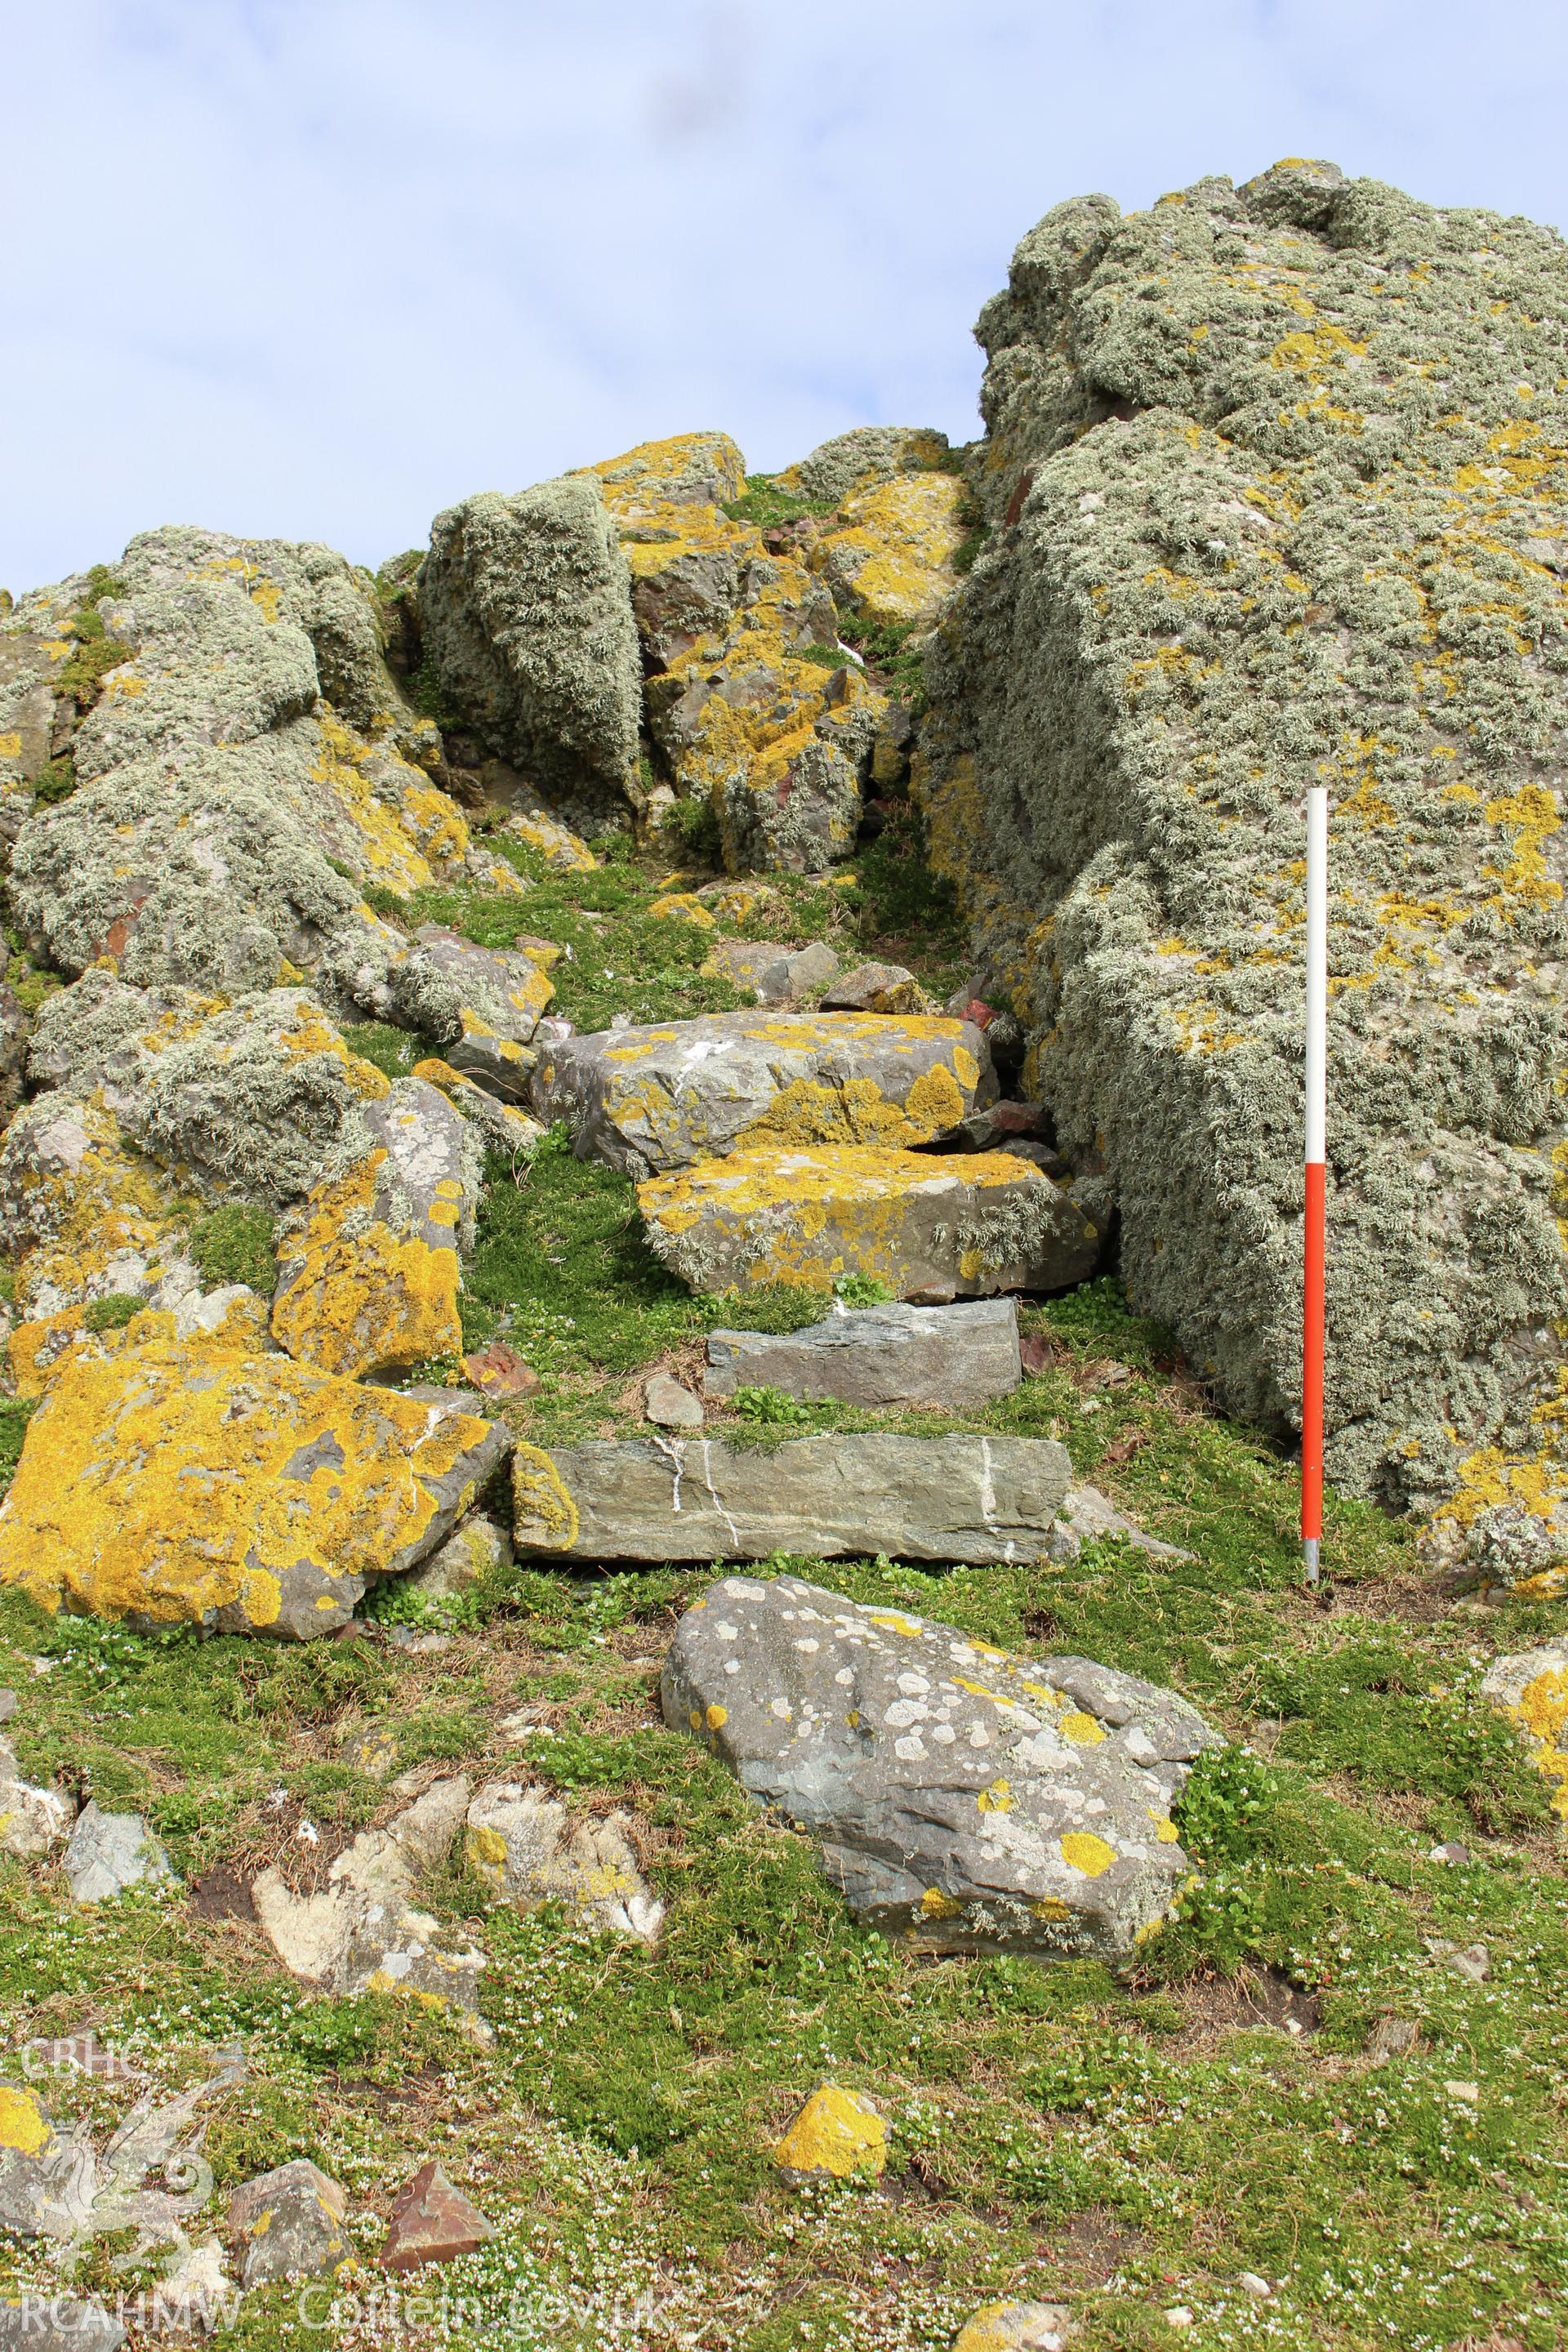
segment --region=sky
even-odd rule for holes
[[[0,0],[0,87],[8,94],[0,158],[0,583],[18,591],[114,557],[133,532],[170,521],[329,543],[367,564],[425,541],[433,514],[476,489],[510,490],[652,437],[717,425],[738,438],[752,470],[773,470],[857,423],[935,424],[958,441],[974,435],[981,361],[971,326],[1026,228],[1066,196],[1103,189],[1129,211],[1212,172],[1242,180],[1284,153],[1324,156],[1440,204],[1478,204],[1568,226],[1568,11],[1539,0]]]

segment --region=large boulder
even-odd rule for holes
[[[847,499],[834,524],[820,536],[811,551],[810,564],[826,577],[837,595],[865,621],[882,626],[930,626],[956,582],[954,560],[964,534],[963,484],[947,471],[900,475]]]
[[[363,892],[373,885],[402,894],[444,882],[521,890],[514,870],[474,844],[458,807],[426,771],[442,760],[436,729],[409,709],[382,662],[371,586],[328,550],[237,541],[201,530],[165,530],[133,540],[112,575],[88,576],[26,596],[0,625],[0,643],[24,646],[49,629],[79,633],[58,682],[76,669],[87,708],[60,697],[50,740],[64,746],[63,790],[35,806],[17,756],[18,792],[4,806],[32,809],[16,832],[11,879],[14,913],[31,943],[73,974],[106,959],[140,985],[186,984],[232,994],[312,973],[335,940],[374,923]]]
[[[1283,1430],[1300,1419],[1304,789],[1324,780],[1331,789],[1328,1471],[1342,1488],[1424,1505],[1457,1487],[1469,1514],[1564,1484],[1557,1401],[1567,1288],[1553,1160],[1562,1136],[1565,841],[1552,779],[1567,713],[1561,353],[1568,331],[1568,252],[1554,231],[1467,208],[1435,209],[1329,165],[1290,162],[1239,189],[1215,178],[1126,219],[1103,195],[1058,205],[1017,247],[1006,289],[982,313],[987,436],[972,473],[991,531],[926,660],[932,706],[916,772],[936,866],[958,883],[991,970],[1008,972],[1033,1038],[1031,1069],[1068,1152],[1100,1151],[1120,1193],[1122,1266],[1137,1308],[1167,1323],[1230,1405]]]
[[[548,480],[515,495],[481,492],[436,518],[418,584],[425,649],[444,691],[473,729],[497,751],[555,792],[566,808],[600,821],[624,814],[637,777],[641,674],[628,570],[596,481],[578,476]]]
[[[575,1036],[548,1048],[534,1076],[532,1101],[541,1119],[567,1121],[579,1157],[596,1157],[637,1177],[679,1168],[731,1150],[835,1143],[901,1149],[940,1139],[995,1097],[995,1082],[983,1033],[965,1023],[940,1018],[888,1019],[873,1015],[730,1013]]]
[[[861,810],[861,780],[886,703],[858,674],[827,667],[812,656],[837,641],[832,594],[794,556],[769,551],[758,528],[723,512],[745,489],[742,454],[725,436],[699,433],[644,446],[594,468],[632,569],[633,599],[646,666],[647,724],[679,796],[707,798],[719,819],[726,862],[733,869],[819,870],[852,849]]]
[[[890,426],[861,426],[833,436],[777,477],[779,487],[786,492],[837,507],[848,494],[897,476],[948,467],[952,458],[946,435],[933,429]]]
[[[714,1292],[784,1284],[829,1293],[844,1276],[871,1276],[902,1300],[984,1297],[1008,1290],[1064,1290],[1091,1275],[1101,1249],[1100,1234],[1067,1191],[1024,1160],[1003,1152],[942,1155],[889,1149],[828,1146],[817,1149],[742,1150],[639,1185],[638,1202],[651,1248],[694,1291]]]
[[[850,1310],[838,1302],[825,1320],[789,1335],[718,1329],[708,1337],[704,1392],[710,1399],[731,1398],[740,1386],[768,1386],[800,1399],[837,1399],[866,1408],[916,1404],[952,1412],[973,1410],[1018,1387],[1022,1377],[1016,1301],[1010,1297],[926,1307],[898,1304]]]
[[[1223,1741],[1183,1698],[1136,1678],[1077,1657],[1017,1658],[900,1608],[857,1603],[797,1579],[731,1577],[716,1583],[683,1617],[665,1664],[661,1694],[667,1723],[691,1730],[735,1770],[747,1790],[822,1840],[824,1867],[864,1921],[927,1950],[1002,1949],[1125,1958],[1157,1930],[1191,1869],[1170,1814],[1193,1758]]]
[[[63,1607],[150,1626],[183,1622],[303,1640],[347,1622],[371,1579],[414,1566],[438,1545],[464,1514],[510,1447],[506,1431],[472,1414],[460,1392],[408,1396],[361,1385],[278,1355],[252,1356],[160,1337],[103,1361],[75,1360],[61,1372],[31,1418],[15,1478],[0,1507],[0,1584],[17,1587],[51,1612]]]
[[[519,1554],[568,1554],[587,1560],[758,1559],[780,1551],[821,1556],[876,1556],[984,1564],[1052,1557],[1052,1527],[1071,1479],[1068,1456],[1055,1441],[953,1435],[931,1440],[871,1433],[805,1438],[772,1446],[736,1447],[704,1439],[605,1440],[551,1448],[520,1445],[514,1457],[515,1543]]]

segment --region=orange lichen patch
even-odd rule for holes
[[[841,525],[820,537],[810,552],[811,569],[825,572],[864,618],[879,625],[931,622],[956,582],[952,561],[964,534],[959,517],[963,490],[956,477],[931,471],[896,476],[844,500]]]
[[[724,503],[740,499],[745,490],[744,459],[739,447],[727,434],[700,431],[643,443],[618,456],[586,468],[603,483],[606,503],[616,514],[667,501],[709,504],[716,489]]]
[[[342,1177],[317,1189],[307,1204],[305,1230],[283,1260],[281,1283],[272,1310],[272,1335],[290,1357],[347,1378],[407,1367],[428,1358],[462,1352],[456,1247],[432,1247],[423,1239],[395,1229],[381,1212],[381,1175],[388,1155],[379,1150]]]
[[[171,1311],[143,1307],[122,1326],[93,1330],[82,1307],[69,1307],[48,1317],[16,1325],[6,1345],[16,1394],[28,1400],[43,1396],[69,1365],[79,1361],[103,1361],[153,1340],[174,1341],[178,1336],[177,1317]],[[185,1343],[194,1354],[224,1355],[263,1351],[268,1342],[268,1309],[265,1302],[250,1293],[226,1301],[221,1320],[212,1328],[195,1328]]]
[[[650,917],[679,920],[700,929],[717,929],[717,919],[708,907],[693,893],[669,892],[660,896],[650,904],[647,910]]]
[[[832,1145],[795,1150],[744,1150],[639,1185],[638,1201],[653,1245],[684,1278],[699,1288],[784,1285],[826,1291],[847,1273],[873,1275],[899,1295],[938,1280],[981,1291],[997,1286],[1003,1260],[1023,1264],[1046,1246],[1045,1213],[1057,1195],[1028,1164],[996,1151],[942,1158],[890,1148]],[[976,1239],[966,1246],[957,1236],[972,1223]],[[987,1217],[997,1222],[994,1238],[984,1226]]]
[[[312,1588],[330,1611],[343,1580],[377,1574],[418,1548],[442,1507],[433,1486],[457,1486],[464,1461],[486,1441],[489,1425],[461,1412],[437,1417],[426,1403],[339,1379],[279,1356],[217,1355],[185,1342],[158,1339],[107,1361],[69,1364],[34,1413],[14,1482],[0,1509],[0,1584],[18,1588],[51,1612],[63,1606],[113,1618],[133,1612],[159,1622],[211,1621],[215,1612],[259,1629],[278,1622]],[[468,1488],[446,1500],[462,1505]]]
[[[596,870],[599,861],[577,835],[557,821],[538,814],[515,813],[507,818],[502,830],[539,853],[548,866],[556,870],[586,872]]]
[[[859,2094],[826,2083],[814,2092],[773,2150],[773,2161],[780,2169],[794,2176],[846,2179],[862,2171],[880,2175],[887,2162],[887,2126],[869,2099]]]
[[[524,1444],[515,1447],[511,1464],[517,1544],[562,1551],[570,1550],[578,1539],[579,1512],[550,1454],[542,1448]]]
[[[54,2129],[36,2093],[28,2088],[0,2083],[0,2148],[30,2158],[40,2155],[55,2138]]]

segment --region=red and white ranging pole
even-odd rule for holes
[[[1307,985],[1306,992],[1304,1297],[1301,1480],[1301,1530],[1303,1559],[1308,1583],[1319,1582],[1323,1473],[1326,1206],[1325,1123],[1326,1098],[1328,791],[1320,784],[1307,791]]]

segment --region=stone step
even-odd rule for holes
[[[581,1158],[596,1157],[640,1179],[736,1150],[829,1144],[904,1149],[939,1139],[996,1097],[995,1079],[983,1034],[971,1024],[943,1017],[735,1013],[575,1036],[549,1047],[533,1076],[532,1107],[542,1120],[566,1120]]]
[[[852,1310],[838,1304],[825,1320],[784,1337],[752,1331],[716,1330],[709,1337],[704,1391],[712,1400],[731,1397],[739,1386],[769,1386],[802,1400],[837,1399],[867,1408],[920,1404],[960,1412],[976,1408],[1018,1387],[1022,1375],[1016,1299],[1005,1297],[928,1307],[892,1304]]]
[[[984,1297],[1009,1290],[1062,1291],[1089,1278],[1100,1255],[1100,1235],[1064,1189],[1034,1167],[1004,1152],[946,1155],[849,1146],[742,1150],[639,1185],[638,1199],[650,1246],[693,1291],[714,1292],[786,1284],[829,1292],[842,1276],[879,1277],[896,1297]]]
[[[569,1553],[578,1560],[764,1559],[777,1551],[821,1556],[875,1556],[985,1564],[1050,1558],[1053,1523],[1068,1492],[1071,1467],[1065,1449],[1053,1441],[957,1435],[931,1439],[877,1434],[827,1434],[767,1446],[733,1447],[717,1440],[668,1438],[593,1441],[550,1449],[519,1444],[514,1454],[515,1546],[520,1556]]]

